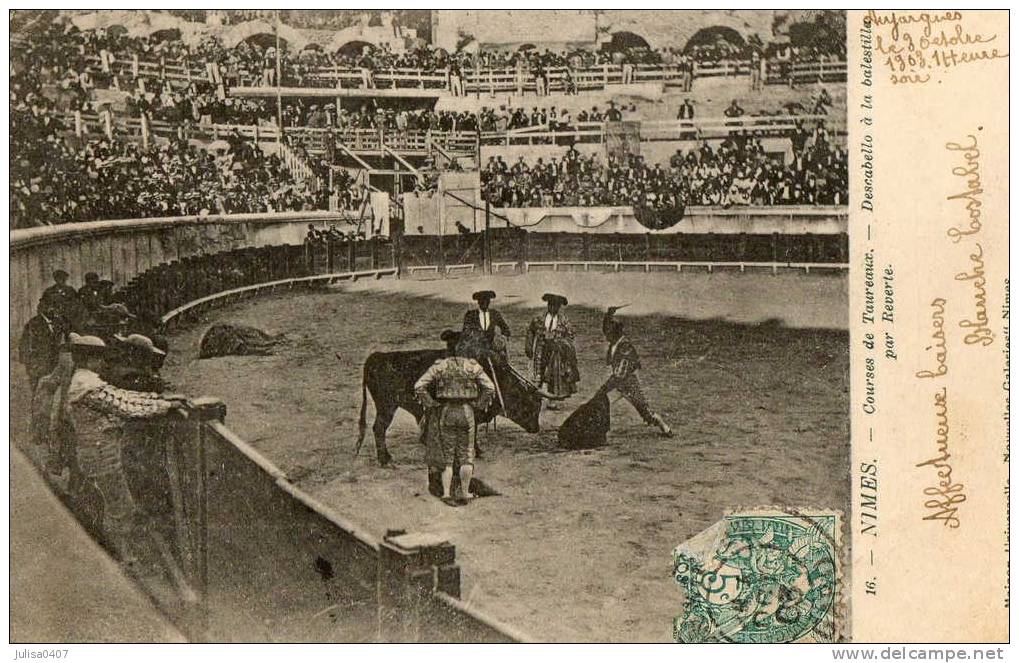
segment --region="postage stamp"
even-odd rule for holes
[[[673,575],[685,594],[684,611],[674,619],[673,638],[680,643],[790,643],[797,642],[836,643],[842,630],[839,607],[840,577],[839,515],[834,512],[784,512],[777,509],[731,513],[714,526],[673,550]]]

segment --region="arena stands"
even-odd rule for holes
[[[291,180],[275,156],[265,156],[245,142],[236,150],[218,157],[183,141],[176,141],[144,149],[135,144],[112,141],[91,141],[78,147],[51,134],[41,141],[21,140],[35,128],[30,125],[26,130],[12,133],[17,150],[12,161],[10,180],[12,227],[28,227],[42,220],[52,223],[163,216],[321,209],[325,204],[320,197]]]
[[[791,163],[785,165],[765,153],[759,139],[728,139],[714,149],[706,143],[685,153],[678,151],[668,164],[648,165],[641,156],[631,155],[626,159],[610,156],[604,163],[597,155],[585,156],[571,147],[561,160],[554,157],[527,165],[522,157],[510,166],[499,157],[491,157],[481,174],[487,200],[497,207],[632,206],[636,208],[673,209],[693,205],[729,207],[735,205],[843,205],[848,186],[847,157],[845,150],[821,132],[799,146]]]
[[[67,124],[52,112],[52,103],[43,96],[38,81],[22,76],[12,77],[10,126],[12,147],[10,175],[10,221],[13,228],[43,224],[157,216],[320,209],[327,204],[320,194],[293,180],[276,155],[267,155],[238,136],[227,142],[227,152],[218,156],[181,139],[143,147],[135,143],[113,140],[83,140],[70,133]]]
[[[323,47],[262,34],[231,41],[227,27],[276,20],[262,14],[193,12],[169,14],[184,22],[205,21],[198,30],[140,32],[60,19],[13,36],[11,227],[112,218],[319,209],[363,211],[371,192],[387,192],[398,210],[400,192],[436,190],[443,170],[476,170],[494,153],[480,174],[487,201],[499,207],[628,205],[662,211],[694,206],[844,205],[847,188],[843,90],[824,83],[845,80],[844,45],[841,40],[733,41],[711,36],[681,44],[604,43],[600,46],[572,44],[445,50],[423,40]],[[641,82],[656,86],[650,98],[618,92]],[[622,154],[613,145],[624,133],[644,147]],[[327,24],[351,26],[351,15],[335,14]],[[432,91],[429,96],[400,96],[402,91]],[[604,149],[599,156],[569,146]]]
[[[791,84],[845,80],[844,42],[834,40],[808,45],[745,43],[738,46],[722,41],[687,46],[669,45],[655,49],[645,48],[542,50],[534,48],[511,51],[447,51],[420,45],[396,52],[387,45],[362,44],[360,50],[345,48],[331,52],[318,47],[291,51],[284,40],[276,53],[276,44],[243,41],[229,48],[217,34],[206,34],[190,43],[157,33],[144,37],[107,29],[83,30],[56,21],[29,39],[18,38],[13,41],[14,51],[21,61],[41,62],[47,76],[86,88],[108,86],[115,78],[120,89],[134,87],[138,78],[158,81],[159,88],[170,82],[184,84],[203,77],[228,88],[236,86],[266,86],[392,88],[440,88],[460,97],[470,92],[531,91],[539,95],[556,91],[575,93],[587,89],[600,89],[609,84],[656,81],[689,90],[695,79],[743,75],[764,84]]]

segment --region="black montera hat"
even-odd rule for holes
[[[568,301],[566,297],[557,294],[551,293],[546,293],[542,296],[542,300],[549,303],[557,303],[563,306],[567,305]]]
[[[473,293],[472,298],[477,301],[484,299],[490,300],[496,298],[496,293],[491,290],[482,290]]]

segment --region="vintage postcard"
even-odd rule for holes
[[[1009,636],[1009,283],[1008,278],[1009,12],[988,10],[264,9],[16,9],[9,12],[10,641],[14,658],[73,658],[77,643],[678,643],[700,658],[703,644],[822,644],[835,654],[878,643],[980,645],[953,657],[1000,658]],[[943,650],[869,649],[876,658],[929,658]]]

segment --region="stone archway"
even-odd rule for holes
[[[378,48],[381,44],[377,28],[370,28],[364,29],[363,25],[356,25],[344,29],[335,34],[327,43],[323,44],[324,51],[334,53],[343,49],[354,43],[359,43]],[[359,49],[358,56],[362,52]]]
[[[160,42],[169,41],[180,41],[182,38],[182,31],[178,28],[163,28],[152,31],[148,36],[152,40]]]
[[[355,39],[347,42],[341,45],[333,51],[347,57],[359,57],[364,53],[364,49],[374,50],[376,46],[370,42],[359,39]]]
[[[740,32],[730,27],[717,25],[700,29],[689,38],[684,46],[683,51],[689,51],[700,46],[712,46],[720,42],[724,42],[738,48],[745,46],[746,41]]]
[[[640,35],[629,31],[619,31],[612,34],[610,40],[607,44],[607,49],[615,51],[623,51],[631,49],[651,49],[649,41]]]
[[[257,46],[263,50],[271,47],[275,47],[277,43],[277,36],[272,33],[259,32],[248,36],[242,42]],[[278,41],[284,50],[289,50],[289,42],[281,35]]]
[[[261,42],[264,38],[259,35],[270,35],[274,45],[277,28],[277,24],[262,20],[256,20],[240,23],[223,32],[222,36],[223,42],[227,47],[234,47],[254,37]],[[290,50],[301,50],[309,43],[309,39],[296,29],[285,24],[278,24],[280,41]]]

